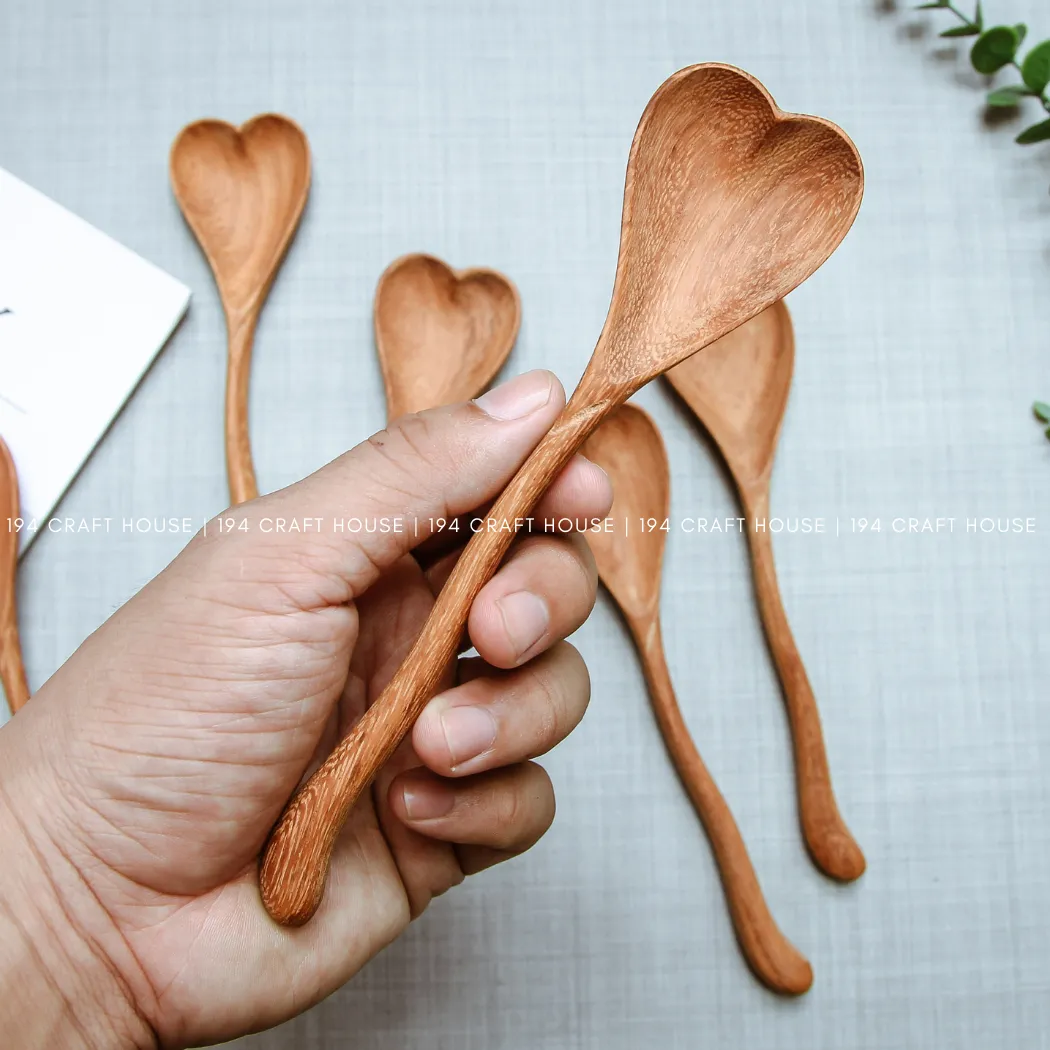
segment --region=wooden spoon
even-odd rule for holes
[[[844,881],[856,880],[865,870],[865,858],[841,817],[834,797],[816,701],[790,629],[777,583],[769,528],[755,529],[756,519],[769,522],[769,485],[779,431],[792,379],[795,340],[787,305],[778,302],[698,355],[689,358],[667,372],[667,379],[714,438],[736,483],[748,523],[748,536],[760,613],[782,685],[793,739],[800,820],[806,845],[817,866],[829,876]]]
[[[26,703],[30,695],[23,660],[19,636],[16,597],[16,586],[19,546],[19,532],[9,525],[20,516],[19,482],[15,465],[7,444],[0,437],[0,524],[7,523],[0,528],[0,676],[12,715]]]
[[[254,117],[239,128],[219,120],[207,119],[188,124],[177,136],[170,154],[170,175],[175,197],[213,272],[227,320],[228,358],[226,401],[226,457],[231,499],[235,505],[257,497],[258,492],[251,454],[248,420],[248,399],[251,353],[256,323],[270,287],[301,217],[310,185],[310,154],[305,134],[293,121],[280,115],[266,114]]]
[[[454,271],[439,259],[423,254],[410,254],[395,260],[383,273],[377,286],[374,308],[375,338],[386,391],[388,420],[436,406],[472,399],[484,391],[502,366],[515,342],[520,324],[521,309],[518,291],[508,278],[494,270],[478,268]]]
[[[670,510],[669,471],[665,449],[655,424],[643,410],[629,403],[615,410],[583,446],[583,454],[604,468],[612,480],[615,497],[611,514],[617,531],[588,533],[587,538],[596,560],[600,578],[622,611],[640,654],[656,719],[673,762],[706,831],[718,865],[730,913],[744,956],[759,979],[775,992],[798,995],[807,991],[812,983],[812,968],[780,931],[768,909],[743,840],[731,812],[693,742],[676,699],[665,658],[660,629],[660,584],[665,534],[661,530],[642,532],[637,525],[640,519],[666,520]]]
[[[614,408],[651,379],[728,332],[787,294],[825,261],[850,228],[861,202],[863,175],[859,154],[844,133],[828,121],[782,113],[756,79],[732,67],[709,63],[679,70],[658,89],[641,117],[628,161],[619,259],[608,317],[588,367],[560,417],[505,489],[488,516],[495,524],[478,531],[466,546],[408,656],[376,702],[293,797],[271,835],[259,869],[262,898],[272,918],[287,925],[306,922],[321,902],[331,850],[353,804],[396,748],[438,686],[442,672],[455,653],[472,601],[497,569],[513,539],[515,522],[525,517],[584,440]]]

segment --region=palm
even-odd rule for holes
[[[301,930],[280,930],[263,913],[256,884],[256,856],[307,763],[324,754],[392,674],[434,600],[417,562],[407,556],[356,602],[331,606],[321,592],[299,597],[297,610],[280,609],[288,583],[278,562],[253,566],[252,584],[230,596],[231,580],[217,580],[205,610],[176,597],[170,569],[125,607],[81,651],[86,658],[110,629],[125,632],[126,663],[109,671],[121,683],[105,691],[105,717],[84,720],[90,731],[78,742],[97,778],[83,832],[87,851],[101,862],[93,887],[123,933],[158,997],[155,1025],[169,1040],[191,1035],[212,1037],[281,1019],[331,991],[403,928],[415,910],[461,878],[452,846],[419,836],[384,815],[386,790],[394,774],[419,763],[406,742],[355,810],[340,841],[329,897],[331,914]],[[170,605],[162,638],[135,626],[157,624],[157,616],[137,616],[139,603]]]

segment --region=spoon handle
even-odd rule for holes
[[[252,457],[248,417],[249,389],[252,350],[258,311],[251,310],[242,314],[235,314],[227,318],[228,344],[225,433],[228,481],[232,505],[238,505],[258,497],[258,491]]]
[[[812,967],[783,934],[770,913],[735,819],[695,746],[678,705],[666,663],[658,615],[642,621],[631,621],[631,629],[639,650],[656,720],[674,765],[707,834],[720,874],[732,921],[745,958],[756,976],[770,989],[784,995],[801,995],[812,985]]]
[[[18,629],[16,595],[16,584],[19,542],[19,533],[13,526],[13,520],[18,517],[20,504],[17,472],[9,450],[5,442],[0,437],[0,502],[7,508],[9,520],[0,522],[0,676],[12,715],[28,701],[29,691],[23,661]]]
[[[769,520],[768,486],[763,485],[754,492],[743,496],[749,526],[748,535],[755,585],[762,622],[783,689],[793,743],[800,822],[807,848],[816,865],[827,875],[841,881],[852,881],[863,875],[866,865],[863,853],[851,834],[839,812],[833,791],[817,703],[790,628],[777,582],[771,536],[768,529],[755,529],[755,519]]]
[[[321,902],[332,849],[353,805],[396,749],[438,687],[440,677],[455,655],[472,603],[486,582],[493,576],[512,541],[515,520],[525,517],[581,444],[614,405],[609,399],[590,403],[576,396],[514,477],[488,515],[488,521],[510,523],[511,528],[482,529],[471,538],[441,592],[408,656],[376,701],[290,801],[266,844],[260,868],[260,887],[265,908],[278,923],[298,926],[309,920]]]

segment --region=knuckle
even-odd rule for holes
[[[569,595],[572,601],[573,623],[579,618],[582,612],[584,618],[594,604],[597,590],[596,573],[591,572],[591,564],[581,548],[586,543],[581,538],[576,542],[577,533],[572,537],[567,537],[554,541],[558,558],[557,579],[564,581],[561,585],[565,594]]]
[[[406,486],[414,493],[429,487],[435,470],[441,470],[440,458],[434,455],[434,436],[432,427],[425,417],[418,415],[411,415],[402,418],[387,428],[368,438],[366,444],[374,456],[378,456],[394,473],[386,480],[388,484],[399,489]]]
[[[592,549],[584,536],[580,532],[573,535],[573,543],[580,565],[584,572],[592,604],[596,597],[597,592],[598,574],[597,566]]]
[[[564,701],[562,693],[563,681],[553,660],[539,661],[531,670],[533,686],[537,742],[544,752],[562,738],[562,724],[564,717]]]
[[[497,795],[496,814],[498,825],[507,842],[515,841],[522,830],[523,819],[527,818],[527,810],[525,804],[525,799],[520,784],[515,781],[505,786]]]
[[[556,644],[545,657],[535,662],[527,668],[531,678],[530,689],[533,699],[536,745],[531,752],[532,756],[545,753],[566,737],[581,721],[589,704],[590,694],[590,678],[584,659],[577,649],[569,643],[563,641]]]

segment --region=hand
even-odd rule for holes
[[[532,535],[521,540],[473,605],[467,631],[479,657],[461,660],[350,818],[334,853],[325,899],[314,920],[298,930],[277,927],[261,907],[256,860],[267,835],[300,779],[318,764],[393,674],[421,626],[458,551],[435,536],[413,556],[413,522],[465,514],[492,500],[556,418],[565,395],[552,375],[536,371],[494,390],[477,402],[406,417],[302,482],[227,513],[245,528],[197,535],[175,561],[107,621],[0,732],[0,1013],[18,1045],[180,1046],[224,1039],[279,1023],[331,993],[400,932],[432,899],[470,874],[529,848],[547,829],[554,815],[554,793],[543,768],[530,761],[562,739],[581,719],[590,693],[587,672],[577,651],[561,640],[583,622],[594,603],[597,572],[580,535]],[[536,519],[602,517],[612,501],[608,480],[598,468],[579,457],[564,471],[535,512]],[[404,519],[404,532],[336,532],[334,520]],[[322,522],[317,530],[275,532],[277,519]],[[11,967],[22,966],[21,995],[12,999]]]

